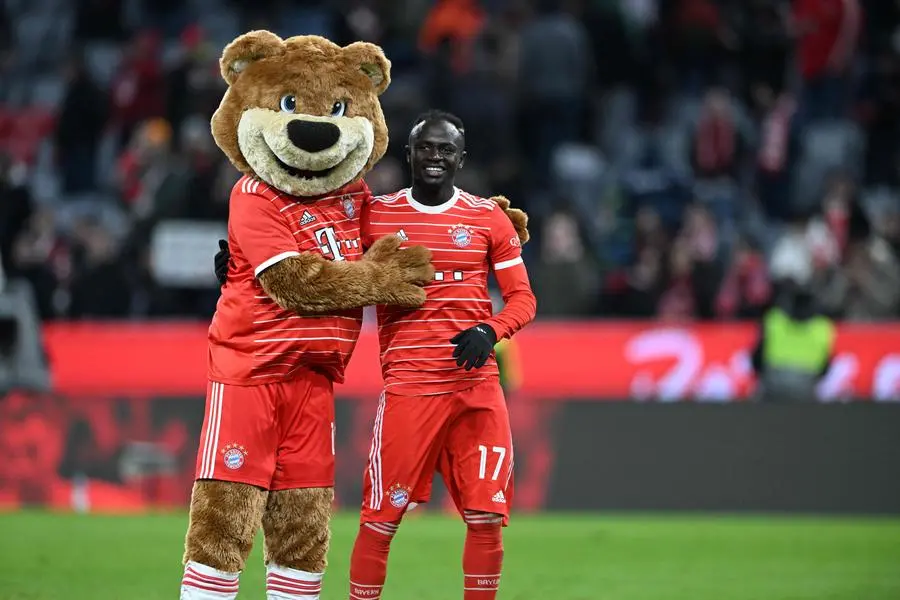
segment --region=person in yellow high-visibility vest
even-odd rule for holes
[[[789,282],[785,287],[778,304],[763,314],[759,339],[752,355],[753,368],[759,377],[761,396],[765,401],[782,403],[814,400],[816,384],[827,374],[833,357],[836,334],[834,322],[816,309],[814,296],[808,288]]]

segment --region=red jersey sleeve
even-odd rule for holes
[[[369,248],[375,241],[372,233],[371,220],[372,198],[373,196],[366,186],[366,193],[363,197],[360,212],[360,236],[362,245],[364,250]]]
[[[498,283],[504,303],[503,309],[486,322],[495,331],[498,340],[510,337],[534,319],[536,312],[536,299],[531,289],[526,268],[521,256],[521,245],[513,224],[500,207],[495,207],[491,214],[491,240],[488,259]]]
[[[262,271],[286,258],[299,255],[298,244],[287,220],[272,201],[261,195],[246,193],[236,188],[230,199],[229,212],[229,228],[234,241],[253,269],[254,275],[258,277]]]

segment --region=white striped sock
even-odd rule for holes
[[[271,564],[267,568],[266,588],[267,592],[266,600],[318,600],[320,596],[323,573],[312,573]]]
[[[190,560],[185,566],[181,587],[180,600],[233,600],[237,597],[240,573],[231,573],[217,570],[211,567]]]

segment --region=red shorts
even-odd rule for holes
[[[361,521],[398,521],[408,509],[430,499],[434,471],[440,473],[458,510],[480,511],[501,514],[506,526],[513,493],[513,448],[507,408],[499,380],[494,378],[465,390],[430,396],[408,396],[386,393],[382,395],[376,416],[370,453],[364,479],[364,493]]]
[[[323,375],[309,371],[290,381],[248,386],[232,385],[209,382],[205,414],[196,466],[196,479],[212,479],[244,483],[271,490],[318,487],[332,487],[334,483],[334,401],[332,381]]]

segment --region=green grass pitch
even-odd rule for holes
[[[516,516],[505,531],[506,561],[499,599],[511,600],[900,600],[900,519],[835,519],[795,517],[565,515]],[[113,517],[26,512],[0,514],[0,600],[174,600],[178,595],[186,514]],[[441,600],[462,598],[460,556],[465,527],[454,519],[434,514],[410,515],[395,539],[384,596],[385,600]],[[355,515],[344,513],[333,520],[334,538],[322,600],[346,600],[349,555],[357,523]],[[241,581],[241,598],[264,599],[264,571],[258,542]]]

